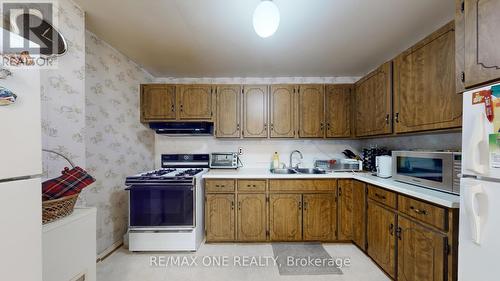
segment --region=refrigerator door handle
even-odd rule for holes
[[[479,195],[484,193],[482,186],[479,184],[477,185],[471,186],[469,190],[466,204],[466,208],[467,212],[470,217],[469,222],[470,220],[470,225],[472,236],[472,241],[479,245],[481,241],[481,228],[482,220],[478,204],[477,205]]]
[[[485,121],[484,114],[480,113],[475,123],[474,130],[470,137],[471,137],[469,145],[467,146],[469,150],[467,153],[471,156],[471,161],[465,162],[467,170],[474,172],[478,174],[486,174],[487,165],[482,164],[480,160],[482,150],[488,147],[488,143],[482,143],[486,141],[483,139],[485,135],[484,130],[484,123]]]

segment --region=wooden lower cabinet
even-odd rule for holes
[[[303,194],[303,240],[310,241],[330,241],[335,239],[336,221],[336,209],[335,194]]]
[[[352,191],[353,205],[352,212],[353,224],[352,239],[355,244],[362,249],[365,250],[366,244],[366,187],[365,183],[358,181],[354,180],[352,184]]]
[[[206,236],[207,241],[235,241],[235,194],[207,194],[206,197],[205,216]]]
[[[267,219],[266,196],[265,194],[238,194],[237,211],[237,241],[265,241],[267,237]]]
[[[338,240],[352,240],[353,236],[353,180],[339,180],[338,193]]]
[[[385,271],[394,279],[396,276],[396,239],[395,235],[396,231],[396,213],[381,206],[369,200],[368,204],[367,215],[367,252],[370,257]]]
[[[302,240],[302,194],[271,194],[269,199],[270,239],[272,241],[298,241]]]
[[[446,279],[445,259],[447,258],[446,251],[447,238],[442,234],[428,229],[412,221],[400,216],[398,219],[398,273],[397,281],[418,281],[422,280],[429,281],[441,281]]]

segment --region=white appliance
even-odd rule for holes
[[[129,216],[128,235],[130,251],[197,251],[204,238],[204,203],[203,180],[202,175],[208,171],[209,161],[209,154],[165,154],[161,156],[162,168],[157,170],[151,171],[128,177],[125,182],[129,195]]]
[[[0,236],[0,275],[2,280],[42,281],[42,254],[41,181],[40,176],[42,172],[41,145],[40,71],[36,69],[17,68],[8,68],[12,75],[0,80],[0,86],[7,88],[17,95],[16,102],[0,107],[0,225],[2,230]],[[0,37],[7,31],[0,29]]]
[[[378,177],[385,178],[390,178],[392,175],[392,157],[390,156],[385,155],[383,156],[376,156],[376,174]]]
[[[463,102],[462,174],[461,185],[459,239],[459,247],[458,280],[463,281],[475,280],[488,281],[499,280],[500,272],[498,261],[500,246],[500,201],[500,168],[495,164],[497,155],[494,150],[497,146],[496,139],[493,135],[492,150],[490,154],[490,136],[495,130],[495,122],[488,121],[484,102],[481,102],[481,96],[475,93],[481,90],[490,90],[489,86],[464,93]]]

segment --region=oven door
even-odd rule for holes
[[[451,153],[429,152],[409,152],[399,151],[392,153],[393,161],[393,176],[395,180],[406,182],[411,184],[420,185],[426,187],[452,192],[453,188],[452,172],[453,158]]]
[[[195,217],[195,194],[193,185],[184,185],[180,184],[176,185],[135,185],[128,188],[129,192],[129,229],[134,230],[149,230],[176,229],[180,230],[194,228],[196,224]]]

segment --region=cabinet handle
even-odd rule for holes
[[[171,107],[171,111],[174,112],[175,112],[175,107],[173,104]]]
[[[394,225],[392,222],[389,227],[389,232],[391,236],[394,236]]]
[[[330,130],[331,125],[329,124],[331,123],[327,123],[327,130]]]
[[[250,188],[252,186],[249,184],[246,186]]]
[[[427,211],[426,210],[422,210],[418,209],[413,206],[410,206],[410,209],[414,211],[416,214],[427,215]]]
[[[306,200],[304,203],[304,208],[302,208],[306,211],[308,207],[308,204]]]
[[[183,112],[183,105],[181,103],[180,107],[180,111]]]
[[[387,114],[385,120],[386,124],[389,124],[389,114]]]
[[[396,231],[396,235],[399,241],[400,240],[402,239],[402,231],[401,227],[398,227]]]
[[[238,122],[237,127],[238,132],[240,129],[240,124]]]
[[[268,128],[268,124],[266,123],[264,123],[264,129],[266,132]]]
[[[324,123],[321,123],[320,126],[320,128],[323,132],[324,128]]]
[[[398,111],[395,115],[395,122],[398,123],[399,123],[399,113]]]
[[[300,200],[298,203],[298,209],[301,210],[302,208],[302,203]]]
[[[377,193],[373,194],[378,198],[384,200],[386,200],[386,196],[381,195]]]
[[[231,201],[231,210],[234,210],[234,201]]]
[[[241,201],[238,201],[238,210],[241,210]]]
[[[273,131],[274,131],[274,125],[272,122],[270,125],[270,130]]]
[[[253,185],[253,187],[256,187],[256,185]]]
[[[343,188],[339,187],[339,198],[342,194],[342,189]]]
[[[221,186],[220,185],[216,185],[217,188]]]

